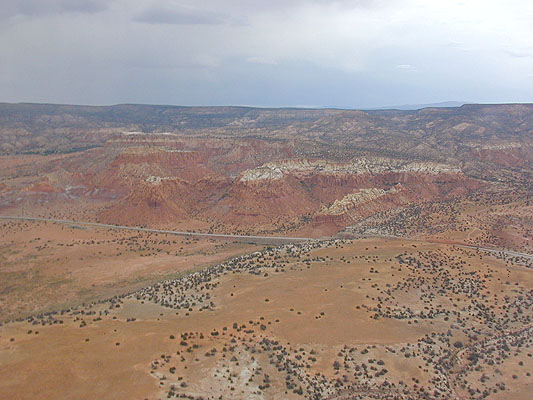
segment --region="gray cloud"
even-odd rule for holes
[[[261,1],[239,0],[0,0],[0,47],[3,51],[0,66],[0,101],[33,101],[100,104],[130,102],[179,104],[320,105],[366,107],[396,104],[416,104],[458,99],[467,99],[478,102],[533,101],[533,59],[530,39],[533,35],[533,2],[529,0],[409,0],[279,0]]]
[[[107,9],[112,0],[107,1],[105,0],[2,0],[2,6],[0,9],[0,18],[7,18],[19,15],[36,16],[64,13],[94,13],[103,11]]]
[[[142,22],[150,24],[192,25],[219,25],[234,22],[237,20],[235,19],[219,13],[203,10],[194,9],[176,5],[173,6],[169,5],[157,5],[144,10],[135,16],[134,20],[138,22]]]
[[[509,56],[516,58],[522,58],[533,57],[533,50],[529,50],[528,52],[527,50],[519,51],[503,50],[501,51]]]

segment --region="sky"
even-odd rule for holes
[[[230,105],[367,108],[391,105],[432,103],[451,100],[482,103],[533,102],[533,0],[212,0],[1,0],[0,13],[0,102],[36,102],[101,105],[127,103],[190,105]]]

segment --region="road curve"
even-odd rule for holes
[[[169,234],[182,236],[203,237],[223,238],[234,239],[261,240],[271,240],[292,242],[303,241],[318,240],[315,238],[295,237],[277,236],[236,235],[226,234],[220,234],[204,233],[181,231],[166,230],[146,228],[131,226],[115,225],[111,224],[88,222],[84,222],[68,220],[36,217],[12,216],[6,216],[0,215],[0,219],[9,220],[22,220],[29,221],[52,222],[66,224],[76,226],[86,226],[113,229],[128,230],[156,233]]]

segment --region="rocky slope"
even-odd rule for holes
[[[0,152],[11,155],[0,156],[0,212],[16,214],[32,212],[44,216],[61,216],[124,224],[172,227],[202,226],[212,231],[297,232],[335,232],[377,214],[427,202],[445,202],[485,191],[496,184],[508,191],[530,196],[532,187],[533,105],[466,105],[458,108],[426,109],[415,111],[359,111],[339,110],[261,109],[230,107],[181,107],[125,105],[108,107],[89,107],[22,104],[0,104]]]

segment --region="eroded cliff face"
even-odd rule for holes
[[[323,222],[334,223],[340,227],[372,213],[382,211],[408,203],[445,198],[455,195],[463,195],[480,185],[466,176],[458,168],[448,164],[429,162],[414,162],[406,160],[378,157],[360,157],[344,163],[321,159],[287,159],[264,164],[255,168],[243,171],[232,183],[228,193],[212,211],[215,217],[217,210],[225,210],[218,217],[228,221],[255,221],[264,223],[279,218],[292,218],[311,217],[315,225]]]
[[[374,157],[372,158],[364,157],[354,159],[351,163],[338,163],[326,160],[314,160],[300,159],[286,160],[268,163],[261,166],[244,172],[240,177],[240,182],[251,182],[265,180],[281,179],[286,174],[291,174],[303,176],[311,174],[336,175],[348,175],[377,174],[389,172],[398,173],[412,173],[429,174],[434,175],[444,173],[461,173],[460,169],[451,165],[431,162],[413,162],[396,159]]]
[[[145,184],[139,184],[136,190],[132,191],[115,205],[100,214],[103,219],[109,222],[123,224],[127,221],[135,220],[138,225],[148,225],[152,223],[159,224],[166,220],[171,219],[177,221],[182,221],[185,216],[185,211],[180,207],[179,202],[175,200],[169,191],[162,187]]]
[[[414,113],[343,111],[291,112],[232,110],[174,110],[179,121],[148,133],[146,127],[133,124],[107,129],[105,136],[98,130],[73,131],[67,135],[73,143],[98,143],[99,147],[49,155],[5,156],[0,162],[4,172],[0,184],[0,208],[16,214],[23,210],[33,209],[40,214],[124,224],[187,228],[188,224],[197,228],[199,221],[210,230],[226,231],[296,232],[310,226],[319,231],[326,225],[328,232],[338,231],[371,215],[419,203],[462,198],[492,182],[520,188],[527,187],[530,176],[531,153],[530,108],[516,107],[469,109],[454,110],[424,110]],[[202,126],[184,130],[180,127],[191,124],[192,118]],[[134,108],[126,107],[119,112],[130,113]],[[181,112],[190,116],[179,120]],[[75,109],[60,109],[72,114]]]
[[[373,213],[415,202],[446,198],[453,195],[464,195],[478,185],[454,165],[428,161],[417,161],[388,157],[359,156],[343,161],[323,158],[287,157],[301,150],[297,141],[277,143],[271,146],[256,139],[228,145],[227,140],[206,139],[178,140],[173,137],[156,137],[151,143],[149,135],[131,134],[120,140],[114,139],[103,148],[61,159],[54,160],[50,171],[46,176],[21,185],[23,196],[29,201],[53,204],[63,198],[77,204],[88,202],[98,203],[93,215],[98,220],[111,223],[156,226],[182,225],[192,221],[203,221],[213,226],[219,223],[242,227],[256,227],[267,226],[271,229],[288,224],[302,226],[306,224],[333,224],[336,230]],[[3,196],[4,203],[16,204],[17,189],[10,198]]]
[[[398,190],[394,188],[387,190],[376,188],[370,188],[368,189],[359,189],[357,192],[348,194],[341,199],[335,200],[331,205],[322,207],[319,214],[324,215],[340,215],[348,213],[351,210],[361,206],[367,203],[373,202],[379,198],[388,194],[395,194]]]

